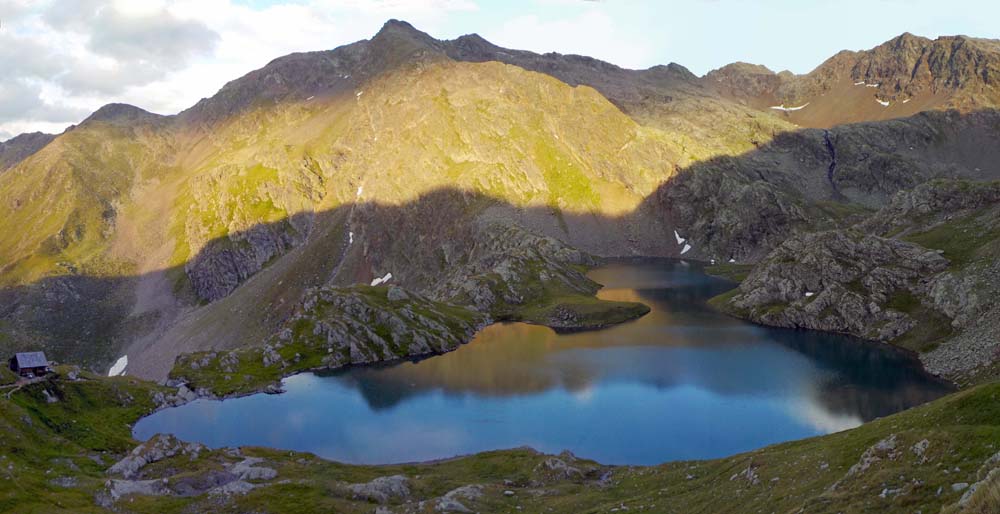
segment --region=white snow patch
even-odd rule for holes
[[[358,98],[363,95],[364,91],[359,91],[356,93],[356,97],[358,97]]]
[[[353,244],[354,239],[354,235],[353,232],[349,232],[349,244]]]
[[[881,85],[877,83],[875,84],[866,84],[866,87],[876,88],[880,86]]]
[[[904,104],[910,101],[912,99],[908,98],[906,99],[905,99],[901,102]]]
[[[716,261],[713,257],[713,259],[710,259],[710,264],[714,265],[715,263],[716,265]]]
[[[890,102],[888,101],[883,101],[876,98],[876,101],[881,105],[884,107],[888,107],[890,104]]]
[[[808,101],[807,103],[800,106],[794,107],[785,107],[784,104],[777,106],[771,106],[770,108],[775,110],[786,111],[795,111],[800,110],[804,108],[809,105]]]
[[[692,248],[689,244],[685,244],[683,248],[680,253],[682,255],[692,249]]]
[[[125,370],[128,364],[128,356],[124,355],[116,361],[109,371],[108,376],[111,377],[124,375]]]
[[[306,101],[309,101],[315,98],[315,96],[311,96],[307,98]]]
[[[686,239],[681,237],[678,233],[677,230],[674,230],[675,239],[676,239],[678,246],[686,241]]]
[[[373,279],[370,285],[373,286],[377,286],[384,283],[388,282],[392,277],[391,271],[390,273],[386,273],[386,275],[382,277]]]
[[[858,81],[860,82],[855,82],[854,85],[857,86],[861,85],[865,85],[865,81]]]
[[[735,263],[737,261],[733,258],[732,258],[727,262],[731,263]]]
[[[359,186],[356,193],[356,197],[359,198],[360,198],[363,192],[363,186]]]
[[[805,291],[805,297],[811,297],[816,293],[807,291],[806,293]]]

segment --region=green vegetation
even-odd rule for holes
[[[709,275],[715,276],[736,282],[742,282],[749,274],[753,270],[754,264],[726,263],[720,263],[705,267],[704,272]]]
[[[857,203],[822,200],[806,204],[814,219],[822,220],[824,218],[828,218],[834,222],[826,228],[829,228],[848,226],[856,222],[860,221],[873,214],[874,210]],[[827,223],[819,222],[820,227],[826,227]]]
[[[642,303],[601,300],[592,296],[575,295],[546,298],[539,302],[533,302],[518,309],[516,316],[512,315],[512,319],[568,330],[584,330],[602,328],[638,318],[648,313],[651,309]]]
[[[983,218],[979,213],[961,219],[943,223],[929,230],[907,235],[903,239],[928,248],[942,250],[945,257],[951,261],[951,269],[957,270],[980,258],[988,258],[995,257],[996,241],[1000,239],[1000,227],[992,217]]]
[[[354,494],[348,486],[395,474],[405,476],[409,494],[388,499],[389,506],[422,501],[433,502],[455,488],[477,484],[483,495],[474,499],[458,498],[466,507],[479,512],[507,512],[519,506],[526,512],[605,512],[623,505],[634,511],[743,513],[757,511],[826,513],[867,511],[892,513],[951,512],[967,489],[952,488],[952,483],[978,484],[964,512],[989,512],[996,504],[1000,463],[996,441],[1000,440],[1000,383],[974,387],[931,403],[839,433],[780,444],[721,459],[669,463],[656,466],[611,467],[565,455],[557,457],[573,470],[548,465],[552,458],[526,449],[488,452],[434,463],[381,466],[354,466],[325,461],[310,454],[273,449],[201,450],[196,456],[180,454],[145,465],[135,479],[156,481],[167,487],[167,496],[126,495],[115,504],[132,512],[186,512],[211,510],[222,512],[371,512],[375,505]],[[139,443],[130,438],[130,425],[155,408],[153,397],[167,390],[153,384],[124,377],[109,379],[84,373],[76,382],[65,378],[70,368],[63,367],[57,375],[0,397],[0,511],[35,512],[99,512],[94,500],[113,501],[106,494],[107,468]],[[198,493],[186,496],[169,494],[172,490],[211,489],[213,477],[249,456],[261,459],[259,465],[275,470],[274,478],[249,479],[255,487],[244,495],[221,496]]]
[[[919,352],[926,352],[931,350],[943,340],[952,334],[951,319],[942,313],[928,306],[923,305],[918,297],[908,290],[896,290],[884,307],[908,314],[917,324],[903,335],[891,341],[892,343],[905,348]]]
[[[708,304],[715,309],[733,316],[745,319],[750,314],[746,311],[737,308],[731,304],[731,300],[737,296],[740,292],[739,287],[734,287],[734,288],[724,293],[722,293],[708,300]]]
[[[137,443],[131,438],[130,425],[154,409],[152,395],[165,390],[154,384],[129,378],[105,378],[83,372],[77,382],[61,378],[72,369],[65,366],[57,369],[57,374],[46,380],[16,389],[0,389],[0,512],[38,513],[61,512],[100,512],[94,502],[94,492],[102,488],[107,476],[103,473],[107,467]],[[57,400],[51,404],[46,395]]]

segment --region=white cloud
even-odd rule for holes
[[[0,33],[0,101],[0,130],[11,133],[28,130],[60,130],[108,102],[125,102],[162,114],[173,114],[214,93],[226,83],[289,53],[329,49],[374,35],[388,17],[406,18],[422,30],[434,32],[452,12],[472,12],[478,8],[473,0],[315,0],[253,8],[227,0],[76,0],[71,3],[54,1],[0,0],[3,29]]]
[[[506,47],[529,50],[542,53],[554,51],[561,53],[585,55],[610,62],[626,68],[643,68],[648,66],[653,50],[640,38],[628,33],[608,14],[597,8],[590,8],[570,17],[548,20],[544,20],[534,15],[519,16],[506,22],[497,29],[488,31],[482,35],[495,44]]]

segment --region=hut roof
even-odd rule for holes
[[[35,368],[48,366],[48,360],[43,352],[23,352],[15,354],[15,359],[19,368]]]

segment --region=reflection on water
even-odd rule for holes
[[[261,445],[307,451],[346,462],[381,463],[435,459],[493,449],[528,445],[550,453],[565,449],[608,463],[650,464],[669,460],[722,456],[776,442],[836,431],[931,400],[949,391],[946,386],[924,373],[910,356],[889,347],[822,333],[764,328],[720,315],[704,303],[733,285],[704,275],[695,267],[669,260],[609,265],[590,274],[605,286],[601,298],[644,302],[653,310],[642,319],[600,331],[558,335],[548,328],[517,323],[499,324],[484,329],[470,344],[448,354],[414,362],[295,376],[285,381],[286,395],[259,395],[222,402],[201,400],[182,407],[163,411],[141,420],[134,431],[139,439],[164,431],[214,446]]]

